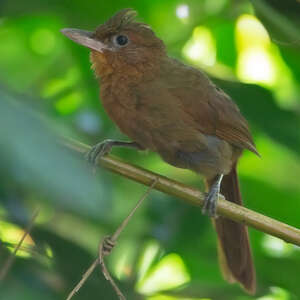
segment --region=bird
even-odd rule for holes
[[[157,153],[165,162],[176,167],[191,170],[204,177],[207,191],[202,212],[212,218],[217,233],[219,260],[224,278],[231,283],[237,282],[248,294],[254,294],[256,290],[256,274],[249,239],[247,226],[217,215],[217,201],[220,193],[229,201],[243,206],[238,180],[237,169],[238,161],[245,149],[259,156],[247,122],[237,106],[227,94],[213,83],[204,72],[169,56],[165,44],[154,32],[149,25],[136,21],[137,12],[132,9],[123,9],[97,27],[95,31],[67,28],[61,30],[64,35],[75,42],[90,49],[90,58],[93,70],[100,83],[100,97],[104,108],[111,119],[131,141],[105,140],[95,145],[86,155],[89,161],[95,164],[100,157],[106,155],[115,147],[128,147],[140,150],[149,150]]]

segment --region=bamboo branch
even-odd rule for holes
[[[176,181],[133,165],[123,162],[112,156],[108,155],[99,160],[99,164],[103,167],[113,172],[130,179],[148,186],[151,186],[154,180],[158,180],[154,188],[160,191],[183,200],[188,203],[197,206],[202,207],[204,202],[205,194],[197,189],[188,186]],[[218,215],[222,216],[254,228],[258,230],[276,237],[293,244],[300,246],[300,230],[296,228],[241,206],[225,200],[225,199],[221,194],[218,201],[217,210]],[[82,154],[91,149],[91,147],[72,139],[65,139],[63,142],[69,149]]]

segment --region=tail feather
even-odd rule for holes
[[[256,290],[256,280],[255,269],[253,263],[247,227],[243,225],[222,217],[219,217],[213,221],[218,237],[218,248],[220,264],[224,278],[230,282],[239,282],[249,294],[254,294]],[[239,186],[236,168],[235,166],[231,172],[223,177],[220,193],[225,196],[226,200],[242,205],[242,201]],[[208,181],[208,187],[213,183]]]

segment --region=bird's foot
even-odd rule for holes
[[[211,187],[209,191],[209,193],[207,193],[205,198],[204,203],[202,210],[202,213],[211,217],[216,218],[217,218],[217,214],[216,212],[217,208],[217,204],[219,196],[221,183],[223,177],[222,173],[221,175],[218,175],[215,181]]]
[[[108,154],[111,150],[113,146],[115,141],[111,140],[104,140],[104,141],[97,144],[92,147],[85,155],[86,160],[94,166],[96,165],[99,158],[104,156]]]
[[[211,189],[209,193],[207,193],[205,198],[204,203],[202,210],[202,213],[210,217],[216,218],[217,216],[216,210],[218,198],[219,196],[219,192],[220,191]]]
[[[116,244],[116,242],[112,240],[113,239],[109,236],[108,236],[104,238],[102,242],[102,247],[103,255],[105,256],[109,255]]]

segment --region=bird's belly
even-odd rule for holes
[[[207,142],[205,144],[197,145],[197,141],[195,139],[195,146],[193,151],[191,148],[192,142],[188,141],[189,147],[187,148],[183,142],[173,144],[170,148],[158,149],[158,152],[163,159],[170,164],[180,168],[190,169],[205,176],[207,178],[213,178],[219,174],[228,174],[232,168],[233,163],[236,161],[236,156],[235,151],[231,145],[224,141],[214,136],[203,135]]]

